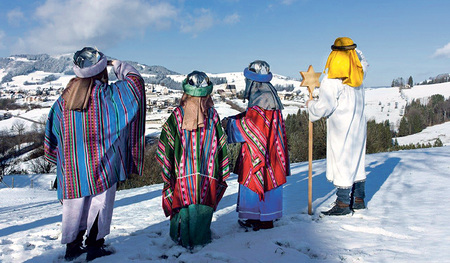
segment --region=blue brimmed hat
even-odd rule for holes
[[[268,63],[262,60],[256,60],[252,62],[251,62],[248,67],[244,69],[244,76],[249,79],[254,81],[261,82],[269,82],[271,81],[273,76],[271,72],[270,71],[270,67]]]

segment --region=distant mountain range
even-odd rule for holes
[[[39,71],[50,73],[54,73],[59,76],[64,75],[75,75],[72,68],[73,66],[72,54],[68,54],[55,56],[51,56],[47,54],[23,54],[19,55],[14,55],[0,59],[0,84],[11,82],[13,77],[30,74]],[[143,76],[146,83],[155,84],[160,84],[173,89],[181,89],[181,81],[177,78],[170,77],[168,76],[182,75],[163,66],[155,65],[151,66],[133,61],[126,61],[138,69]],[[437,75],[419,83],[419,85],[446,82],[450,81],[450,74],[446,73]],[[226,80],[233,74],[211,74],[210,79],[215,84],[221,84],[226,82],[230,83],[230,79]],[[279,76],[280,80],[278,83],[273,83],[278,90],[293,90],[293,84],[288,78],[284,82],[282,76]],[[116,76],[110,71],[109,79],[112,81],[116,80]],[[49,76],[50,79],[56,76]],[[115,59],[109,57],[107,59]]]
[[[1,78],[0,83],[5,83],[11,81],[14,76],[27,75],[37,71],[41,71],[51,73],[62,73],[65,75],[74,75],[73,68],[72,55],[51,56],[46,54],[33,55],[26,54],[24,55],[14,55],[4,58],[0,58],[0,70],[4,70],[4,76]],[[162,66],[151,66],[131,61],[126,61],[135,67],[142,74],[159,75],[179,75],[179,73],[170,70]],[[111,76],[111,80],[115,78],[115,76]]]

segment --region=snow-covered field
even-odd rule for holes
[[[117,251],[114,255],[96,259],[95,262],[322,262],[448,262],[450,255],[450,230],[448,223],[450,212],[445,196],[450,184],[450,147],[442,147],[368,155],[366,161],[367,182],[366,187],[368,209],[347,216],[319,218],[320,211],[327,209],[334,200],[334,188],[325,178],[326,161],[320,160],[313,162],[313,216],[307,215],[307,185],[308,163],[296,163],[291,165],[292,173],[284,187],[283,205],[284,209],[283,218],[275,223],[275,229],[246,232],[238,226],[236,211],[237,189],[236,174],[228,180],[229,186],[214,216],[212,224],[213,242],[203,247],[196,247],[192,251],[176,245],[169,237],[169,223],[161,208],[161,184],[117,192],[111,232],[107,237],[107,243]],[[56,192],[48,189],[55,175],[34,175],[30,176],[7,176],[4,181],[10,185],[14,177],[14,190],[0,185],[0,262],[60,262],[66,248],[60,244],[62,207],[56,197]],[[34,188],[29,187],[32,179]]]
[[[398,137],[396,138],[399,144],[400,145],[404,145],[415,144],[419,143],[422,144],[426,144],[430,143],[433,144],[439,138],[444,145],[450,145],[450,121],[445,123],[425,128],[422,132],[415,134],[403,137]]]
[[[149,261],[176,262],[450,262],[450,230],[448,220],[450,213],[445,197],[450,181],[450,143],[450,122],[430,127],[418,134],[397,138],[400,145],[432,142],[439,137],[446,147],[405,151],[368,155],[366,160],[368,209],[356,212],[353,216],[319,218],[320,211],[327,209],[334,200],[334,188],[325,178],[325,160],[314,161],[313,204],[314,216],[307,215],[307,163],[291,164],[292,174],[284,188],[284,217],[276,222],[274,229],[255,232],[246,232],[238,226],[236,212],[237,188],[236,175],[230,176],[228,189],[214,216],[212,225],[213,237],[212,243],[191,251],[175,245],[168,236],[169,224],[161,208],[161,185],[154,185],[130,190],[118,191],[111,232],[106,241],[117,251],[114,255],[98,259],[93,262],[145,262]],[[0,262],[60,262],[65,248],[60,244],[61,226],[61,206],[54,191],[49,190],[55,175],[5,176],[5,182],[10,186],[14,177],[14,189],[7,188],[4,184],[0,184]],[[398,88],[386,88],[366,89],[366,116],[379,122],[389,119],[393,128],[397,128],[404,105],[414,99],[424,100],[434,94],[441,94],[446,98],[450,97],[450,83],[414,87],[400,92]],[[31,120],[42,121],[42,116],[46,116],[52,103],[47,101],[45,108],[28,111],[10,111],[12,118],[0,121],[0,130],[9,130],[16,122],[23,122],[27,128],[33,129]],[[161,124],[149,122],[170,114],[166,112],[147,115],[146,135],[158,136]],[[215,77],[226,77],[230,84],[237,85],[238,90],[243,89],[244,81],[241,73],[210,74]],[[221,118],[239,113],[224,102],[217,102],[215,106]],[[299,101],[284,101],[285,106],[284,115],[295,113],[305,105]],[[300,82],[275,75],[273,84],[292,84],[304,93],[307,88],[297,87]],[[32,76],[35,81],[46,76],[41,71]],[[16,77],[12,85],[23,83],[26,78]],[[242,107],[247,106],[240,100],[232,101]],[[183,78],[177,75],[172,77],[178,81]],[[59,81],[68,81],[69,77],[65,76]]]

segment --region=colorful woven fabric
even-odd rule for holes
[[[260,200],[264,200],[264,193],[280,186],[286,182],[286,176],[290,175],[290,168],[286,135],[284,121],[280,110],[265,110],[258,106],[253,106],[246,111],[230,119],[229,123],[230,127],[236,126],[236,130],[245,140],[241,148],[241,153],[238,159],[235,170],[239,177],[238,178],[239,183],[247,187],[259,195]]]
[[[132,73],[128,73],[124,80],[108,85],[100,83],[93,88],[88,109],[84,111],[65,110],[65,101],[60,97],[51,108],[46,127],[44,147],[47,160],[57,164],[58,199],[70,199],[93,195],[101,193],[120,180],[125,180],[129,174],[134,173],[141,175],[143,167],[145,119],[145,95],[143,79],[139,75]]]
[[[166,216],[172,216],[177,213],[182,208],[194,204],[208,205],[215,210],[226,189],[227,185],[225,181],[229,175],[229,163],[225,136],[220,123],[219,117],[214,108],[208,108],[208,117],[205,121],[205,126],[192,131],[181,129],[182,125],[184,113],[183,107],[179,106],[174,111],[163,126],[157,152],[157,159],[163,168],[162,177],[164,181],[164,185],[162,193],[162,205]]]

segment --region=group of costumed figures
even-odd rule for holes
[[[244,69],[245,83],[244,100],[248,101],[246,112],[220,119],[211,97],[213,85],[206,73],[193,70],[182,82],[183,94],[178,107],[174,110],[162,127],[156,157],[162,168],[163,187],[162,194],[162,205],[165,215],[170,218],[170,237],[177,243],[187,248],[211,242],[211,223],[213,214],[225,192],[230,171],[227,143],[240,144],[240,151],[233,172],[238,175],[239,188],[237,200],[238,223],[247,229],[259,230],[273,228],[276,220],[282,218],[283,204],[283,185],[290,174],[290,165],[285,125],[282,112],[283,106],[275,88],[270,82],[273,77],[268,63],[257,59]],[[71,80],[50,111],[45,131],[45,157],[57,166],[57,192],[63,208],[62,221],[62,244],[66,244],[65,260],[71,261],[85,253],[87,261],[114,253],[114,249],[105,244],[105,236],[110,233],[110,228],[117,182],[125,180],[130,174],[143,175],[146,106],[144,81],[139,72],[127,62],[116,60],[108,60],[102,52],[90,47],[86,47],[74,54],[74,70],[76,77]],[[325,68],[327,74],[322,78],[318,98],[307,101],[307,108],[311,122],[327,117],[327,177],[337,188],[337,198],[331,210],[321,212],[325,215],[346,215],[357,209],[364,209],[366,121],[364,115],[364,90],[362,83],[368,63],[350,38],[342,37],[335,40]],[[108,65],[119,79],[115,82],[108,82]]]

